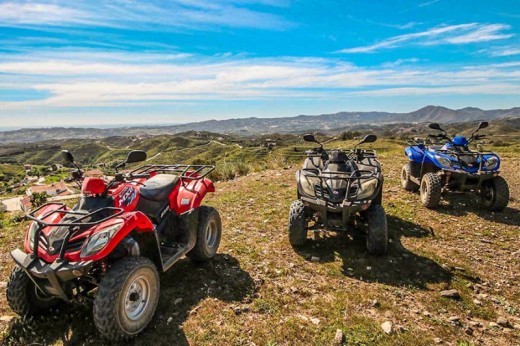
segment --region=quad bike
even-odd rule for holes
[[[24,251],[17,249],[10,253],[16,265],[12,271],[7,288],[7,301],[11,309],[23,317],[43,313],[60,302],[69,302],[84,298],[93,299],[93,314],[95,325],[103,336],[109,339],[121,341],[135,336],[145,328],[153,316],[158,303],[160,285],[159,272],[165,272],[184,255],[195,261],[207,261],[215,255],[221,239],[221,221],[218,210],[200,205],[206,193],[215,191],[213,183],[205,177],[215,167],[203,165],[145,165],[126,173],[118,173],[117,169],[127,164],[146,160],[146,153],[141,151],[131,151],[125,161],[117,166],[115,178],[109,181],[99,178],[83,178],[83,172],[76,166],[72,154],[63,150],[64,159],[77,168],[72,174],[75,180],[82,183],[82,197],[72,210],[62,203],[47,203],[27,213],[26,217],[31,221],[24,243]]]
[[[492,211],[501,211],[505,209],[509,200],[509,188],[507,182],[503,177],[499,176],[500,160],[495,152],[473,151],[469,149],[469,145],[472,141],[484,138],[484,134],[476,134],[479,130],[487,127],[489,122],[481,122],[469,139],[462,136],[448,137],[447,133],[436,123],[429,124],[429,128],[440,131],[441,133],[427,136],[435,140],[444,142],[442,146],[431,145],[427,147],[424,143],[416,143],[406,148],[405,153],[410,161],[402,167],[401,181],[404,189],[410,191],[419,190],[422,204],[428,208],[434,208],[439,205],[443,191],[465,192],[470,191],[480,193],[482,207]]]
[[[383,180],[381,168],[374,150],[365,150],[356,148],[360,144],[373,142],[377,140],[376,135],[368,135],[351,150],[346,151],[341,149],[324,150],[323,144],[317,141],[313,135],[308,134],[303,137],[305,141],[317,143],[319,147],[306,151],[307,156],[302,169],[296,172],[297,190],[298,199],[292,203],[290,210],[288,232],[291,245],[297,247],[304,244],[309,230],[317,231],[321,229],[336,231],[348,231],[354,220],[361,225],[367,225],[366,247],[369,253],[379,255],[387,253],[388,235],[386,215],[381,203]]]

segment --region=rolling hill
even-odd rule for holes
[[[439,106],[427,106],[413,112],[405,113],[371,112],[341,112],[332,114],[312,115],[301,115],[294,117],[264,118],[241,118],[222,120],[212,120],[167,126],[136,126],[104,129],[94,128],[66,128],[62,127],[40,128],[33,128],[0,132],[0,143],[36,142],[53,139],[86,138],[102,138],[116,136],[135,136],[139,137],[164,134],[174,134],[189,131],[207,131],[239,135],[245,135],[275,133],[298,133],[315,129],[325,132],[335,132],[339,129],[362,125],[378,126],[387,124],[404,123],[420,123],[429,122],[452,123],[483,120],[494,120],[504,118],[520,118],[520,107],[508,109],[486,110],[471,107],[455,110]]]

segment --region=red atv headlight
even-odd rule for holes
[[[123,223],[119,223],[114,225],[113,225],[106,228],[101,231],[95,233],[95,234],[91,235],[87,243],[83,248],[80,255],[81,258],[87,257],[93,255],[103,249],[111,238],[123,225]]]

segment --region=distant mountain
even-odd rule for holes
[[[0,143],[33,142],[54,139],[83,138],[103,138],[113,136],[135,136],[140,137],[149,135],[172,134],[190,131],[208,131],[225,134],[249,135],[254,134],[281,133],[296,133],[318,129],[323,132],[333,132],[353,126],[364,125],[377,126],[398,123],[420,123],[429,122],[450,123],[520,117],[520,106],[509,109],[485,110],[472,107],[454,110],[445,107],[429,105],[413,112],[405,113],[373,112],[341,112],[332,114],[312,115],[301,115],[294,117],[268,118],[242,118],[223,120],[214,120],[167,126],[139,126],[101,129],[97,128],[56,128],[26,129],[0,132]]]

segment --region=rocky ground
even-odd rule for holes
[[[477,197],[469,195],[448,195],[438,210],[427,210],[419,206],[419,195],[403,191],[399,184],[399,174],[404,157],[401,151],[381,153],[385,179],[384,206],[387,211],[391,242],[388,257],[371,257],[366,254],[363,237],[355,234],[319,233],[303,249],[293,250],[286,237],[289,205],[296,195],[294,187],[294,168],[280,171],[268,171],[217,184],[217,191],[207,202],[220,210],[224,228],[220,252],[213,262],[200,266],[186,259],[179,262],[173,270],[162,276],[160,305],[149,329],[129,344],[210,345],[329,345],[333,344],[366,345],[520,345],[520,177],[519,173],[520,155],[504,156],[503,173],[510,183],[512,200],[504,212],[494,214],[480,210]],[[7,252],[21,243],[24,225],[16,224],[0,230],[0,338],[6,344],[92,345],[101,343],[92,321],[90,307],[87,303],[64,307],[37,321],[22,321],[9,310],[5,301],[5,283],[12,265]]]

